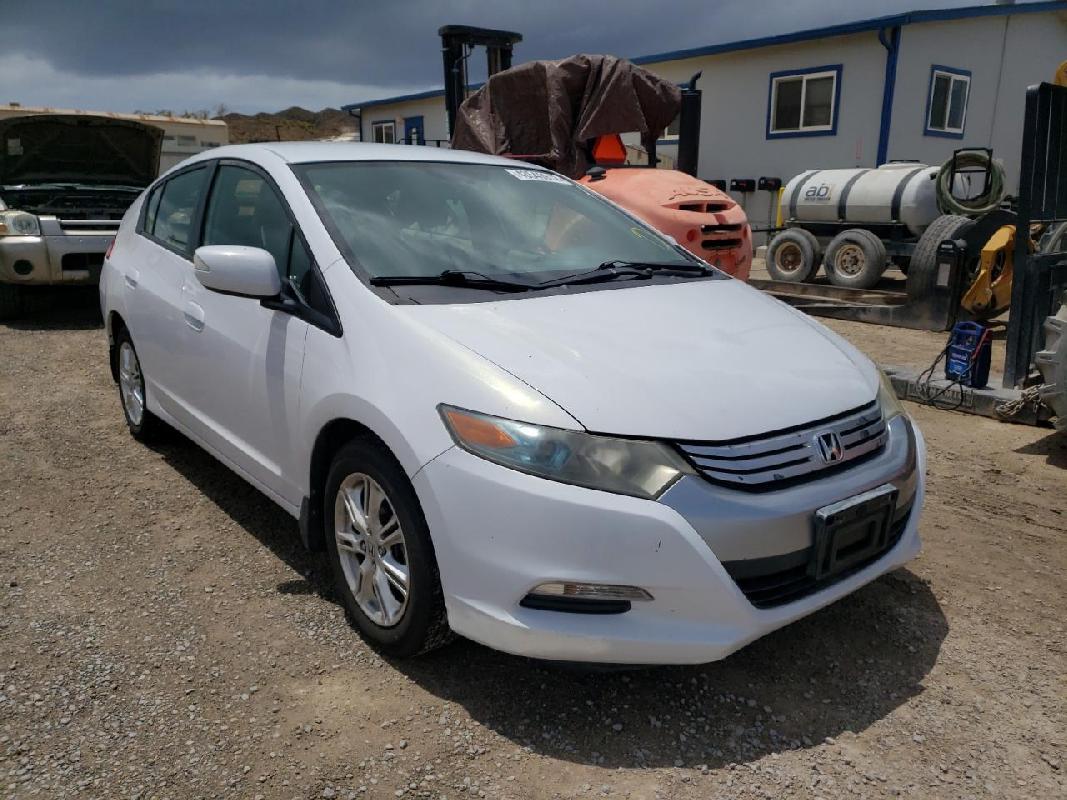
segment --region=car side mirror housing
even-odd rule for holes
[[[273,256],[264,249],[238,245],[208,245],[197,248],[194,254],[194,275],[203,286],[214,291],[259,299],[277,297],[283,288]]]

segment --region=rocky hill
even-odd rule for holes
[[[315,112],[295,106],[275,113],[258,113],[252,116],[236,113],[225,113],[220,117],[228,123],[230,143],[327,139],[353,134],[356,130],[356,119],[343,111],[332,107]]]

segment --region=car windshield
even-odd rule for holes
[[[693,267],[696,262],[670,243],[590,192],[553,172],[519,167],[431,162],[333,162],[294,166],[336,242],[352,263],[372,277],[433,277],[447,271],[475,273],[485,277],[536,282],[596,267],[607,262],[645,262]]]

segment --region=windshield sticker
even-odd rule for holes
[[[507,172],[517,179],[525,181],[539,181],[557,183],[566,185],[570,182],[565,178],[557,174],[548,171],[524,169],[517,169],[505,168]]]
[[[23,148],[21,144],[21,140],[18,138],[9,138],[7,141],[7,154],[10,156],[18,156],[23,154]]]

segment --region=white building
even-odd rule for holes
[[[783,182],[807,169],[877,165],[894,159],[940,164],[961,147],[991,147],[1006,166],[1010,191],[1017,186],[1026,87],[1052,78],[1067,55],[1067,3],[1057,0],[912,12],[774,36],[638,57],[632,61],[679,84],[702,72],[698,86],[703,90],[698,176],[710,180],[781,178]],[[448,134],[443,89],[344,106],[359,119],[361,138],[366,141],[402,141],[447,144]],[[775,200],[769,191],[740,196],[754,224],[765,224],[774,217]],[[670,135],[658,144],[664,155],[675,155]]]
[[[60,109],[48,107],[29,107],[13,103],[0,106],[0,119],[12,117],[48,114],[53,115],[89,115],[136,121],[161,128],[164,133],[161,147],[160,174],[175,164],[194,154],[229,143],[228,125],[224,120],[189,118],[163,115],[131,114],[113,112]]]

